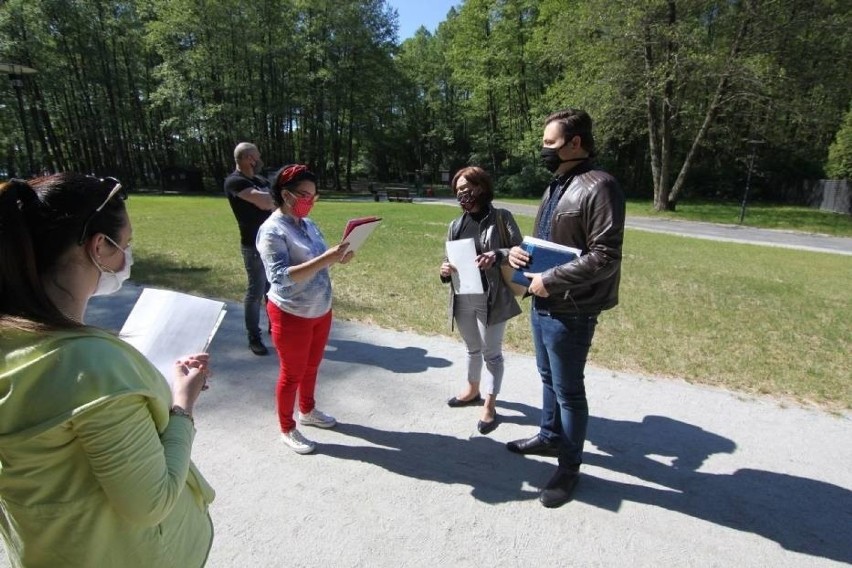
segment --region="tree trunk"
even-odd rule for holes
[[[654,197],[654,206],[656,210],[660,199],[660,157],[657,100],[654,94],[654,86],[652,82],[653,59],[650,26],[646,21],[644,29],[645,34],[644,47],[644,59],[647,81],[646,87],[647,93],[646,102],[650,159],[652,174],[652,182]]]
[[[725,70],[720,79],[713,97],[706,111],[704,120],[696,135],[684,161],[680,171],[669,196],[670,207],[673,208],[682,190],[698,146],[702,143],[708,129],[717,115],[721,105],[721,101],[727,91],[732,67],[740,52],[743,41],[748,31],[753,13],[752,9],[747,9],[747,13],[742,20],[737,35],[731,48]],[[755,2],[750,2],[748,6],[753,7]]]
[[[329,133],[331,137],[331,148],[333,168],[333,177],[331,181],[336,192],[341,190],[340,174],[343,130],[345,121],[345,110],[341,108],[340,97],[336,95],[334,103],[335,108],[329,113],[332,117],[329,127]]]
[[[352,166],[354,153],[353,149],[354,139],[354,115],[353,108],[355,103],[354,100],[354,85],[350,85],[349,92],[349,113],[348,128],[347,149],[346,172],[345,178],[346,180],[346,190],[350,192],[352,191]]]
[[[659,141],[656,178],[657,182],[654,187],[654,208],[658,211],[670,209],[670,176],[673,147],[672,123],[675,74],[675,60],[679,45],[671,39],[677,19],[676,7],[674,0],[670,0],[667,4],[667,28],[669,35],[665,44],[665,74],[660,113],[655,122],[659,125],[655,130]],[[646,24],[646,52],[650,50],[650,31]],[[646,66],[651,63],[650,57],[646,55]]]
[[[670,210],[669,201],[671,171],[672,167],[673,139],[672,127],[675,65],[674,61],[679,46],[670,37],[666,42],[665,71],[666,72],[663,91],[662,110],[662,124],[660,158],[660,199],[656,210]],[[670,0],[668,4],[668,22],[670,35],[676,25],[676,13],[674,1]]]
[[[490,170],[496,174],[498,170],[497,141],[498,117],[495,99],[493,92],[489,86],[487,94],[487,108],[489,131],[488,142],[489,152],[492,164]]]
[[[51,148],[51,153],[54,159],[55,169],[59,171],[64,171],[68,169],[65,159],[63,148],[54,128],[50,115],[42,98],[41,90],[35,84],[36,98],[39,102],[39,109],[44,126],[48,142]]]
[[[34,131],[41,150],[41,155],[40,164],[36,164],[39,173],[46,168],[49,170],[55,170],[55,163],[47,143],[47,137],[42,124],[40,112],[38,108],[38,100],[35,104],[31,104],[29,108]],[[32,84],[30,91],[35,92]]]

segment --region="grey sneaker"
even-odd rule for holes
[[[307,414],[299,413],[298,420],[300,424],[324,428],[333,428],[337,423],[335,418],[324,413],[315,408]]]
[[[295,427],[293,430],[281,434],[281,441],[295,452],[299,454],[308,454],[315,451],[316,447],[315,443],[305,438]]]

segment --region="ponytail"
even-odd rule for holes
[[[39,207],[40,202],[33,188],[23,180],[14,179],[0,187],[0,313],[6,314],[13,313],[13,306],[8,304],[19,304],[23,296],[31,296],[34,290],[42,288],[38,277],[31,236],[26,217]]]
[[[76,327],[80,324],[64,315],[49,298],[42,282],[34,239],[35,232],[42,228],[41,222],[45,208],[34,188],[25,180],[13,179],[0,186],[0,332],[10,328],[26,330],[39,330],[49,328],[63,328]]]

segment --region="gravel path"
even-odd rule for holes
[[[477,408],[449,409],[444,402],[461,387],[465,361],[461,342],[336,321],[318,387],[319,406],[341,421],[336,430],[303,429],[320,446],[316,455],[298,456],[278,442],[273,396],[277,370],[276,357],[254,357],[245,346],[241,306],[233,303],[212,347],[216,379],[197,406],[194,460],[219,492],[211,510],[217,532],[209,567],[262,567],[699,566],[838,566],[852,563],[852,453],[850,415],[839,416],[668,379],[634,376],[591,368],[587,380],[591,411],[586,461],[574,501],[556,510],[544,509],[535,498],[555,467],[552,458],[523,458],[505,451],[504,442],[535,433],[541,389],[533,357],[507,352],[507,370],[498,410],[504,422],[488,437],[476,433]],[[128,284],[118,295],[92,299],[89,320],[104,326],[118,328],[141,289]]]

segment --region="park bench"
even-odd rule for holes
[[[387,192],[387,197],[388,201],[407,202],[411,203],[413,199],[408,189],[388,189]]]

